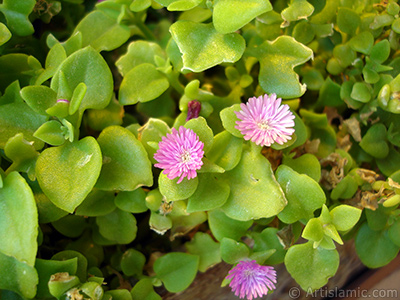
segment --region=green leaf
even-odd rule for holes
[[[199,255],[199,271],[204,272],[209,268],[221,262],[220,247],[219,243],[215,242],[210,235],[202,232],[197,232],[193,238],[190,242],[185,243],[185,246],[190,254]]]
[[[283,209],[287,202],[281,188],[277,182],[271,168],[269,161],[258,152],[258,148],[252,151],[249,149],[244,149],[242,158],[239,164],[231,171],[224,173],[224,177],[228,181],[231,188],[231,192],[227,201],[221,209],[231,218],[243,221],[254,219],[265,218],[277,215]]]
[[[0,23],[0,46],[1,46],[7,42],[11,37],[12,35],[10,31],[8,30],[7,26],[2,23]]]
[[[0,10],[4,15],[7,21],[8,28],[14,33],[20,36],[26,36],[32,34],[34,30],[33,26],[29,20],[29,16],[31,13],[36,3],[35,0],[13,1],[15,0],[4,0],[0,6]]]
[[[95,109],[104,109],[109,103],[113,94],[113,81],[111,72],[107,64],[99,53],[89,46],[85,48],[77,51],[71,55],[60,65],[59,70],[52,79],[51,84],[51,88],[58,92],[60,88],[60,77],[63,72],[67,83],[72,92],[77,86],[83,82],[87,87],[86,93],[82,100],[79,110],[81,113],[86,109],[92,108]]]
[[[119,126],[109,126],[101,132],[97,140],[103,156],[103,164],[101,172],[96,185],[97,188],[105,190],[134,190],[141,186],[150,186],[154,183],[151,168],[151,163],[143,146],[129,130]]]
[[[62,261],[66,261],[72,259],[77,258],[77,269],[75,275],[77,275],[81,282],[85,282],[87,279],[88,274],[87,273],[88,262],[85,256],[79,252],[74,250],[66,250],[59,252],[52,256],[51,260]]]
[[[306,87],[299,83],[299,76],[294,72],[293,68],[304,63],[313,57],[313,51],[309,48],[298,42],[294,38],[287,36],[281,36],[272,42],[266,41],[254,50],[254,56],[260,61],[260,70],[259,79],[260,85],[265,92],[269,93],[276,93],[278,97],[285,98],[294,98],[299,97],[305,93]]]
[[[289,167],[284,165],[280,165],[277,170],[276,173],[277,180],[281,186],[286,195],[288,202],[284,209],[278,214],[279,219],[285,223],[289,224],[305,218],[307,220],[313,217],[313,212],[317,209],[322,207],[326,200],[325,195],[319,184],[308,176],[303,174],[299,174]]]
[[[358,186],[357,182],[352,175],[348,174],[340,181],[332,191],[331,193],[331,197],[333,200],[342,199],[348,199],[352,198],[357,191],[358,190]]]
[[[42,115],[47,116],[46,110],[51,107],[55,105],[57,101],[57,93],[53,90],[46,86],[28,86],[21,89],[21,96],[30,107],[36,112]]]
[[[387,264],[391,261],[396,257],[398,253],[400,248],[392,242],[388,235],[387,230],[374,231],[370,228],[366,222],[360,227],[360,228],[355,239],[355,244],[357,253],[363,264],[370,268],[378,268],[383,266]]]
[[[229,185],[225,182],[220,180],[211,173],[198,174],[199,182],[195,192],[188,199],[187,213],[190,213],[198,211],[206,211],[214,209],[220,207],[227,201],[230,191]]]
[[[389,153],[389,148],[388,144],[386,140],[387,135],[387,131],[385,125],[381,123],[379,123],[371,126],[363,137],[359,145],[364,151],[373,156],[379,159],[385,158]]]
[[[198,136],[200,141],[204,143],[204,145],[203,149],[206,154],[210,149],[211,148],[213,143],[214,137],[212,129],[208,126],[207,122],[204,118],[200,116],[201,117],[190,119],[192,120],[187,121],[185,125],[184,126],[185,128],[193,130],[197,135]]]
[[[286,254],[286,250],[282,244],[282,242],[278,236],[279,229],[271,227],[267,227],[259,234],[253,235],[254,241],[254,245],[253,250],[254,252],[269,251],[274,251],[266,260],[262,262],[262,264],[271,265],[279,264],[283,262]]]
[[[53,76],[57,70],[59,66],[67,57],[66,51],[65,50],[63,46],[59,43],[58,43],[51,47],[51,48],[46,58],[45,66],[45,70],[36,78],[35,85],[39,85],[41,84]]]
[[[37,272],[35,268],[25,263],[18,260],[14,257],[6,255],[0,251],[0,276],[2,279],[0,282],[0,289],[5,290],[13,291],[25,298],[31,299],[36,296],[37,285],[39,281]],[[5,296],[3,294],[3,299],[10,299]],[[2,295],[0,292],[0,296]]]
[[[303,231],[302,236],[304,238],[310,241],[319,242],[324,238],[324,230],[323,225],[324,225],[319,218],[311,218],[307,223]]]
[[[317,182],[319,182],[321,175],[321,166],[318,159],[313,154],[307,153],[299,157],[295,159],[294,159],[289,156],[284,156],[283,159],[282,163],[285,165],[289,166],[291,168],[295,171],[301,174],[306,174]]]
[[[47,117],[39,115],[29,108],[26,103],[17,102],[3,105],[0,106],[0,148],[3,150],[8,140],[8,139],[13,137],[17,134],[22,133],[24,137],[27,141],[31,142],[35,149],[41,149],[43,146],[43,142],[34,137],[33,138],[33,133],[46,121]]]
[[[3,181],[3,186],[0,190],[0,238],[2,242],[0,244],[0,252],[8,256],[14,257],[19,261],[23,262],[30,266],[34,265],[38,244],[37,245],[38,227],[38,215],[36,205],[32,191],[22,176],[16,172],[11,172]]]
[[[122,105],[131,105],[140,102],[147,102],[157,98],[165,91],[169,88],[169,83],[166,77],[159,71],[158,71],[154,65],[147,63],[143,63],[130,70],[125,76],[121,84],[119,94],[119,100]]]
[[[150,228],[159,234],[163,235],[166,231],[172,228],[172,221],[170,217],[166,215],[162,215],[154,211],[151,211],[151,213],[149,223]]]
[[[212,24],[203,24],[190,21],[185,21],[181,20],[171,25],[170,30],[172,36],[178,46],[181,53],[182,53],[183,65],[183,69],[187,69],[196,72],[200,72],[210,68],[223,62],[235,62],[240,59],[245,49],[245,41],[239,34],[235,33],[226,34],[226,35],[219,33],[215,30]]]
[[[126,211],[134,213],[141,213],[147,211],[146,200],[145,201],[146,195],[142,188],[138,188],[137,190],[124,192],[119,192],[114,201],[116,206],[120,209]]]
[[[180,178],[176,178],[172,180],[167,177],[164,173],[161,173],[158,181],[161,194],[169,201],[174,201],[186,199],[193,195],[197,188],[198,184],[198,177],[193,178],[189,180],[185,177],[179,184],[177,182]]]
[[[99,10],[97,10],[88,14],[76,27],[72,35],[73,37],[77,32],[81,32],[82,36],[82,47],[91,46],[97,51],[101,51],[103,50],[110,51],[119,47],[129,39],[130,35],[130,31],[128,27],[123,25],[118,24],[116,20]]]
[[[133,1],[129,8],[134,12],[137,12],[142,11],[146,9],[151,5],[152,1],[150,0],[137,0]]]
[[[157,276],[164,284],[166,289],[170,292],[176,293],[185,290],[191,284],[195,277],[198,269],[199,261],[199,256],[184,253],[172,252],[157,259],[154,264],[154,270]]]
[[[51,277],[48,284],[50,294],[58,299],[59,298],[65,293],[69,290],[73,288],[78,286],[80,283],[79,277],[75,276],[71,276],[66,273],[57,273],[52,276]]]
[[[99,231],[101,235],[110,240],[118,244],[128,244],[132,242],[136,237],[137,230],[136,219],[131,213],[125,212],[117,208],[112,212],[104,216],[96,217],[96,223],[99,227]]]
[[[400,247],[400,220],[396,220],[389,228],[388,231],[388,235],[391,241],[396,245]],[[399,202],[400,202],[400,195],[397,195],[390,198],[391,199],[397,196],[398,196],[396,200]],[[388,200],[384,202],[388,202]]]
[[[385,39],[375,44],[372,49],[370,54],[370,58],[377,63],[380,64],[386,61],[388,58],[390,54],[390,44],[388,40]]]
[[[115,64],[122,76],[126,76],[126,75],[130,70],[139,65],[144,63],[148,63],[156,65],[154,57],[157,56],[164,57],[165,55],[163,51],[159,45],[152,42],[144,41],[138,40],[140,41],[135,41],[129,44],[127,52],[118,59]]]
[[[305,0],[293,0],[289,6],[282,11],[281,14],[282,18],[285,20],[287,25],[285,27],[291,22],[296,21],[300,19],[306,19],[314,12],[314,8],[310,3]]]
[[[6,144],[4,150],[5,155],[13,162],[6,171],[6,175],[13,171],[26,172],[31,180],[35,180],[35,168],[36,160],[39,154],[35,149],[32,144],[25,140],[22,133],[17,135],[9,139]]]
[[[156,143],[158,144],[167,133],[171,133],[169,126],[163,121],[159,119],[150,118],[144,126],[139,129],[139,133],[138,138],[144,146],[152,163],[158,162],[154,159],[154,155],[156,151],[154,148],[149,145],[149,143]]]
[[[229,218],[225,213],[220,210],[215,210],[208,212],[208,222],[212,233],[215,238],[220,242],[224,237],[234,239],[232,240],[237,240],[246,234],[247,230],[250,228],[253,223],[252,221],[240,221]]]
[[[345,231],[349,230],[354,227],[356,223],[357,223],[361,216],[362,210],[352,206],[346,205],[339,205],[330,211],[330,213],[332,217],[332,223],[336,228],[337,230],[341,231]]]
[[[52,222],[53,227],[64,236],[74,238],[81,236],[84,230],[86,229],[87,225],[85,218],[80,216],[74,215],[68,215],[58,220],[54,222]]]
[[[93,137],[87,137],[74,143],[65,143],[63,146],[48,148],[42,152],[37,161],[36,166],[36,175],[43,191],[56,206],[69,212],[72,213],[78,205],[82,202],[92,189],[95,184],[100,173],[102,158],[100,148],[96,141]]]
[[[128,276],[132,276],[136,275],[140,276],[143,272],[143,268],[145,264],[146,260],[145,255],[140,252],[132,248],[127,250],[126,250],[122,256],[121,261],[121,268],[124,274]]]
[[[148,278],[143,278],[137,283],[136,284],[131,291],[132,299],[133,300],[162,300],[162,298],[155,292],[153,288],[152,279]]]
[[[314,249],[312,241],[307,243],[300,244],[290,247],[285,257],[285,264],[286,268],[291,275],[305,292],[313,291],[320,288],[325,285],[330,277],[334,276],[339,266],[339,255],[337,250],[329,250],[319,247]]]
[[[13,53],[0,56],[0,91],[4,91],[10,84],[17,80],[19,80],[20,85],[23,86],[29,85],[31,77],[32,70],[31,66],[28,61],[34,57],[25,54],[19,53]]]
[[[354,99],[363,103],[368,103],[371,99],[371,93],[372,91],[370,87],[366,84],[362,82],[356,82],[353,86],[352,92],[351,92],[350,96]]]
[[[227,131],[223,131],[215,136],[212,148],[210,150],[207,154],[207,158],[227,171],[231,170],[236,167],[240,160],[242,155],[243,138],[239,138],[235,137]]]
[[[234,32],[238,30],[244,26],[258,16],[262,14],[272,10],[272,6],[269,1],[257,0],[219,0],[215,2],[213,8],[213,23],[217,31],[224,34]]]
[[[65,143],[66,139],[64,126],[58,121],[54,120],[50,120],[45,123],[41,126],[35,131],[34,136],[35,137],[53,146],[59,146]]]
[[[241,242],[238,242],[229,238],[223,238],[221,242],[220,248],[221,256],[222,259],[229,264],[235,264],[242,260],[248,258],[249,254],[249,249],[247,245]]]
[[[374,38],[371,32],[367,31],[364,31],[354,36],[349,42],[350,47],[355,51],[368,55],[369,55],[372,49],[374,42]]]
[[[345,7],[341,7],[338,9],[337,16],[337,24],[339,28],[342,32],[354,35],[357,29],[361,22],[360,16],[354,11],[352,9]]]
[[[231,106],[223,109],[220,113],[220,117],[222,122],[223,127],[231,134],[236,137],[243,139],[243,135],[239,130],[234,127],[237,126],[236,121],[240,121],[235,113],[236,112],[242,111],[241,110],[240,104],[235,104]]]
[[[100,190],[94,188],[88,195],[82,203],[76,208],[75,213],[77,215],[92,217],[105,215],[110,213],[117,207],[114,203],[114,193]]]

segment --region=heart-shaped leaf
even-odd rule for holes
[[[183,64],[183,69],[187,69],[196,72],[200,72],[210,68],[223,62],[235,62],[240,59],[245,49],[245,40],[238,33],[223,34],[216,31],[212,24],[203,24],[190,21],[185,21],[181,20],[171,25],[170,30],[172,36],[179,48],[182,54]]]
[[[119,126],[110,126],[103,130],[97,140],[101,149],[103,157],[103,164],[101,172],[96,185],[97,188],[105,190],[126,190],[131,191],[143,185],[150,186],[154,183],[151,168],[151,163],[143,146],[129,130]]]
[[[210,227],[211,231],[216,239],[220,241],[225,237],[230,238],[236,240],[240,239],[244,235],[245,235],[247,231],[253,223],[252,221],[240,221],[229,218],[225,213],[218,209],[208,212],[208,220]]]
[[[294,98],[299,97],[304,94],[306,90],[306,86],[299,83],[299,77],[293,69],[294,67],[304,63],[313,57],[313,51],[309,48],[298,42],[294,38],[287,36],[281,36],[272,42],[266,41],[252,52],[255,57],[259,60],[260,64],[259,82],[264,91],[268,93],[276,93],[278,97],[285,98]]]
[[[68,142],[61,146],[48,148],[42,152],[37,161],[36,166],[36,175],[43,191],[50,200],[58,207],[72,213],[78,205],[82,202],[92,189],[95,184],[100,173],[102,158],[100,147],[94,138],[90,137],[85,137],[84,139],[71,143]]]
[[[224,34],[233,32],[241,28],[252,20],[256,17],[271,10],[272,6],[268,0],[219,0],[215,2],[213,9],[213,23],[217,31]]]
[[[185,243],[185,246],[190,254],[198,255],[200,259],[199,262],[199,271],[204,272],[213,265],[217,264],[221,261],[220,248],[219,243],[215,242],[210,235],[202,232],[197,232],[193,238],[190,242]]]
[[[386,140],[387,132],[385,125],[381,123],[377,123],[370,127],[367,132],[363,137],[360,143],[360,147],[366,152],[371,155],[377,158],[382,159],[386,157],[389,153],[389,148],[388,144]]]

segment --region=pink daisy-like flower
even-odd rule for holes
[[[177,177],[180,177],[177,183],[180,183],[185,176],[188,179],[196,178],[197,174],[196,170],[200,169],[203,163],[202,158],[204,154],[203,148],[204,146],[203,142],[199,141],[199,137],[190,129],[187,129],[181,125],[178,132],[175,128],[172,129],[172,133],[162,138],[162,140],[159,144],[159,148],[153,157],[159,162],[154,166],[163,169],[169,179],[173,179]]]
[[[258,145],[265,146],[269,146],[275,142],[282,145],[290,139],[294,131],[294,119],[295,117],[289,109],[289,105],[281,105],[281,98],[276,98],[276,94],[271,94],[270,96],[266,95],[257,98],[255,97],[250,98],[246,104],[241,103],[241,111],[235,112],[240,121],[236,121],[236,127],[244,136],[244,140],[250,140]]]
[[[228,275],[226,278],[231,280],[229,285],[232,289],[236,296],[239,296],[239,298],[243,298],[246,296],[248,300],[252,300],[254,298],[261,297],[269,293],[267,292],[276,288],[274,284],[276,281],[276,272],[273,267],[267,266],[262,266],[257,264],[255,260],[241,261],[234,267],[230,270]]]

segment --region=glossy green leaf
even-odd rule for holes
[[[72,92],[77,86],[83,82],[87,87],[86,93],[82,100],[79,110],[81,113],[86,109],[92,108],[95,109],[102,109],[106,107],[112,98],[113,86],[113,81],[110,69],[100,54],[90,47],[85,48],[77,51],[71,55],[60,65],[59,70],[52,79],[51,84],[52,89],[59,92],[60,86],[60,76],[64,73],[67,83]]]
[[[199,179],[199,183],[197,187],[195,192],[188,199],[187,213],[190,213],[198,211],[206,211],[214,209],[220,207],[227,201],[230,191],[229,185],[225,182],[220,180],[211,173],[198,174]]]
[[[374,43],[374,38],[372,34],[368,31],[364,31],[354,36],[349,42],[350,47],[355,51],[368,55],[371,51]]]
[[[153,142],[158,144],[162,139],[162,137],[167,135],[167,133],[172,133],[167,123],[159,119],[150,118],[144,126],[139,129],[139,133],[138,138],[142,143],[145,148],[152,163],[158,162],[154,159],[154,155],[156,151],[154,148],[149,145],[149,143]]]
[[[232,170],[238,164],[240,160],[242,155],[242,151],[243,139],[235,137],[227,131],[223,131],[215,136],[213,146],[207,154],[208,159],[213,162],[227,171]]]
[[[71,213],[85,198],[89,193],[95,184],[100,173],[102,158],[100,148],[95,139],[91,137],[87,137],[79,141],[72,143],[66,143],[62,146],[49,148],[43,151],[39,157],[36,164],[36,174],[40,185],[43,191],[55,205]]]
[[[396,257],[398,253],[400,248],[392,242],[388,235],[387,230],[373,231],[365,222],[360,228],[355,239],[355,244],[357,253],[363,264],[370,268],[376,268],[381,267],[387,264],[391,261]]]
[[[360,219],[362,210],[352,206],[346,205],[340,205],[333,208],[330,212],[330,213],[332,217],[332,223],[336,228],[337,230],[342,231],[346,231],[352,229],[358,221]]]
[[[57,273],[52,275],[49,281],[48,285],[50,294],[56,298],[60,298],[64,293],[80,284],[80,279],[76,276],[69,276],[69,274],[65,273]]]
[[[143,272],[143,268],[145,264],[146,260],[145,256],[140,252],[132,248],[126,250],[122,256],[121,261],[121,268],[125,275],[129,276],[138,275],[140,276]]]
[[[200,72],[210,68],[223,62],[235,62],[240,59],[245,49],[245,41],[239,34],[235,33],[226,34],[218,33],[214,28],[212,24],[202,24],[189,21],[179,21],[170,26],[170,31],[172,36],[178,46],[181,53],[182,53],[183,65],[183,69],[187,69],[196,72]]]
[[[94,217],[95,216],[100,216],[108,214],[112,212],[116,207],[114,203],[114,192],[103,191],[98,189],[93,189],[79,206],[76,208],[75,213],[77,215]]]
[[[101,235],[110,240],[118,244],[128,244],[132,242],[136,237],[137,230],[136,219],[131,213],[125,212],[117,208],[112,212],[104,216],[96,217],[96,223],[99,227],[99,231]]]
[[[154,57],[156,56],[164,57],[164,52],[158,44],[152,42],[144,41],[138,40],[140,41],[135,41],[129,44],[126,54],[122,55],[116,62],[115,64],[122,76],[126,76],[126,75],[130,70],[139,65],[144,63],[148,63],[156,65]]]
[[[203,0],[175,0],[167,6],[167,9],[170,11],[184,11],[189,10],[199,5],[202,1]]]
[[[334,276],[339,266],[339,253],[335,250],[327,250],[320,247],[314,249],[312,241],[307,243],[292,246],[288,251],[285,257],[285,264],[286,268],[291,275],[301,287],[304,291],[313,291],[320,288],[325,285],[330,277]]]
[[[249,248],[243,243],[242,242],[238,242],[229,238],[223,238],[220,245],[221,258],[226,262],[230,264],[235,264],[242,260],[245,260],[249,255]]]
[[[279,237],[278,236],[278,229],[271,227],[266,227],[260,234],[256,234],[253,238],[254,238],[254,245],[253,250],[254,252],[269,251],[274,251],[263,263],[267,265],[273,265],[282,263],[286,254],[286,250],[285,250]]]
[[[356,12],[349,8],[344,7],[340,7],[338,10],[337,15],[337,22],[338,26],[341,31],[349,34],[354,35],[357,29],[361,22],[360,17]]]
[[[139,188],[133,191],[125,191],[119,192],[117,196],[115,198],[115,204],[119,209],[130,212],[135,213],[141,213],[147,211],[148,207],[146,205],[146,199],[145,201],[146,195],[142,188]]]
[[[162,298],[155,292],[153,288],[152,279],[148,278],[143,278],[137,283],[136,284],[131,291],[132,299],[133,300],[161,300]]]
[[[185,243],[185,246],[190,254],[199,255],[199,271],[204,272],[209,268],[221,262],[220,247],[219,243],[215,242],[210,235],[202,232],[197,232],[193,238],[190,242]]]
[[[32,299],[36,294],[38,281],[39,281],[37,272],[34,267],[20,261],[14,257],[6,255],[0,251],[0,275],[2,279],[0,282],[0,289],[5,290],[13,291],[25,298]],[[9,299],[3,294],[2,299]],[[2,295],[0,292],[0,296]]]
[[[307,223],[302,233],[302,237],[310,241],[319,242],[324,238],[324,225],[319,218],[311,218]]]
[[[208,222],[210,226],[211,231],[216,239],[220,241],[225,237],[237,240],[246,234],[247,231],[253,223],[252,221],[240,221],[233,219],[229,218],[225,213],[220,210],[215,210],[208,212]]]
[[[192,119],[186,122],[185,126],[183,127],[193,130],[195,134],[196,133],[199,138],[200,141],[204,143],[204,145],[203,149],[206,154],[209,151],[212,146],[214,137],[212,129],[208,126],[207,122],[204,118],[200,116],[200,117]]]
[[[110,126],[103,130],[97,140],[103,156],[103,164],[101,172],[96,185],[97,188],[105,190],[134,190],[142,185],[151,186],[153,183],[153,178],[151,170],[151,163],[143,146],[129,130],[119,126]]]
[[[215,2],[213,8],[213,23],[217,31],[224,34],[234,32],[238,30],[248,23],[256,17],[271,10],[272,6],[269,1],[255,0],[219,0]]]
[[[220,113],[220,117],[222,122],[223,127],[231,134],[236,137],[241,138],[243,138],[243,134],[237,129],[234,127],[237,126],[236,121],[240,121],[235,113],[241,111],[241,108],[239,104],[235,104],[231,106],[223,109]]]
[[[33,136],[43,141],[44,142],[53,146],[59,146],[65,143],[66,139],[65,134],[65,129],[63,125],[58,121],[54,120],[50,120],[45,123],[36,130]]]
[[[279,213],[278,217],[282,222],[290,224],[302,219],[308,220],[313,217],[313,212],[317,209],[322,207],[326,200],[325,195],[319,184],[308,176],[303,174],[299,174],[289,167],[284,165],[282,165],[277,168],[276,175],[277,179],[285,194],[288,202],[283,211]]]
[[[382,159],[386,157],[389,153],[389,148],[388,144],[386,140],[387,132],[385,125],[378,123],[371,126],[363,137],[360,143],[360,147],[366,152],[371,155],[377,158]]]
[[[288,166],[298,173],[307,175],[313,179],[317,182],[319,182],[321,175],[321,166],[318,160],[315,156],[315,155],[308,153],[306,153],[299,157],[295,159],[294,159],[289,156],[284,156],[283,159],[282,163]]]
[[[34,0],[15,1],[13,0],[4,0],[0,6],[0,10],[4,15],[7,21],[8,28],[14,33],[20,36],[26,36],[31,34],[35,31],[29,19],[29,15],[30,15],[35,5],[36,4]]]
[[[34,137],[33,138],[33,133],[46,121],[47,117],[36,114],[32,109],[30,109],[26,103],[21,103],[13,103],[2,105],[0,107],[0,148],[4,149],[6,142],[7,144],[8,139],[13,137],[17,134],[22,133],[24,137],[27,141],[31,142],[35,149],[39,149],[43,147],[43,142]]]
[[[2,242],[0,244],[0,252],[8,256],[15,257],[18,261],[23,262],[32,267],[34,265],[38,244],[37,245],[38,227],[38,215],[36,205],[32,191],[23,177],[18,172],[11,172],[3,181],[3,186],[0,190],[0,238]],[[9,259],[5,259],[9,263],[16,264],[15,267],[19,266],[16,262],[12,263]]]
[[[348,199],[352,198],[358,189],[358,185],[357,182],[354,177],[348,174],[335,186],[331,193],[331,197],[333,200],[342,199]]]
[[[7,42],[11,37],[12,36],[11,32],[10,32],[5,24],[1,23],[0,24],[0,46],[1,46]]]
[[[314,12],[314,8],[308,1],[304,0],[293,0],[289,6],[282,11],[281,14],[282,18],[288,23],[292,21],[296,21],[300,19],[306,19]]]
[[[59,252],[52,256],[51,260],[62,261],[66,261],[72,259],[77,258],[77,269],[75,275],[77,275],[81,282],[83,282],[87,280],[87,275],[88,277],[87,270],[88,262],[85,256],[81,253],[77,251],[73,250],[66,250]]]
[[[148,8],[151,4],[152,3],[151,0],[137,0],[133,1],[129,8],[133,11],[136,12],[142,11]]]
[[[45,70],[36,78],[35,85],[39,85],[51,78],[56,72],[59,66],[67,57],[67,56],[66,52],[64,48],[61,44],[58,43],[51,47],[51,48],[46,58],[45,65]]]
[[[179,177],[172,180],[167,177],[164,173],[161,173],[159,177],[159,181],[158,181],[161,194],[169,201],[174,201],[186,199],[193,195],[197,188],[198,184],[198,177],[193,178],[189,180],[185,177],[182,182],[178,183]]]
[[[157,259],[154,264],[154,270],[156,274],[157,278],[161,279],[164,284],[166,289],[171,292],[176,293],[184,290],[191,284],[195,277],[198,269],[199,261],[199,256],[183,253],[175,252],[171,252]]]
[[[299,77],[293,69],[294,67],[304,63],[313,57],[313,51],[309,48],[298,42],[294,38],[287,36],[281,36],[272,42],[267,41],[254,50],[254,56],[260,61],[260,67],[259,82],[264,91],[268,93],[276,93],[278,97],[287,98],[294,98],[299,97],[305,93],[306,87],[299,83]]]
[[[99,10],[96,10],[87,15],[76,27],[72,35],[80,31],[82,35],[82,47],[91,46],[97,51],[101,51],[104,50],[109,51],[117,48],[127,41],[130,36],[130,31],[128,27],[117,23],[115,19],[111,17]]]
[[[166,77],[159,71],[158,71],[154,65],[148,63],[144,63],[137,66],[132,69],[127,73],[122,81],[119,93],[119,100],[121,104],[126,105],[136,104],[138,102],[147,102],[152,100],[158,97],[169,87],[169,83]]]
[[[352,92],[351,92],[350,96],[354,99],[363,103],[368,103],[371,99],[371,89],[367,84],[360,82],[356,82],[353,86]]]
[[[231,190],[229,197],[226,203],[222,206],[222,210],[231,218],[243,221],[262,218],[267,218],[278,214],[285,206],[287,202],[281,188],[277,182],[271,168],[269,161],[256,150],[244,149],[241,161],[233,170],[226,172],[224,176],[229,183]],[[254,167],[248,168],[249,164]]]

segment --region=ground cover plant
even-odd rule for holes
[[[279,283],[279,275],[272,266],[282,263],[301,288],[307,291],[319,289],[336,273],[339,266],[338,244],[354,242],[358,256],[367,267],[376,268],[386,265],[397,256],[400,248],[400,223],[398,206],[400,202],[400,110],[399,5],[393,0],[179,0],[0,0],[0,299],[29,299],[158,300],[160,288],[176,294],[189,287],[199,273],[223,261],[233,266],[220,285],[229,285],[236,296],[250,300],[272,292]]]

